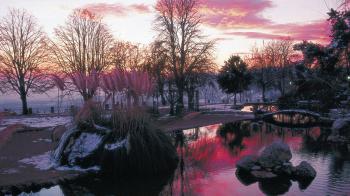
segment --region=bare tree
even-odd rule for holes
[[[288,73],[291,63],[291,58],[294,52],[293,47],[293,41],[290,39],[285,39],[281,40],[277,40],[268,42],[265,46],[265,51],[267,59],[269,64],[278,70],[277,74],[278,80],[276,80],[276,84],[282,96],[285,95],[286,91],[286,85],[288,82]]]
[[[101,72],[107,69],[110,65],[111,48],[113,43],[113,38],[106,26],[102,22],[102,18],[84,9],[82,10],[79,9],[74,11],[72,15],[68,19],[65,25],[55,29],[55,33],[56,39],[53,43],[52,50],[56,62],[60,69],[72,79],[78,75],[80,80],[77,84],[78,79],[73,80],[74,85],[85,101],[90,99],[96,94],[96,88],[92,88],[88,85],[96,85],[89,82],[89,78],[95,78],[94,83],[98,82],[98,79]]]
[[[164,89],[165,88],[166,78],[168,72],[167,67],[167,52],[163,45],[163,42],[159,41],[154,41],[149,47],[147,51],[146,58],[145,66],[147,70],[153,78],[156,84],[156,94],[157,100],[160,95],[162,105],[166,105],[166,101]]]
[[[143,70],[146,58],[146,53],[147,49],[138,44],[134,44],[130,42],[122,41],[117,41],[113,44],[111,56],[112,63],[115,67],[116,68],[125,70],[126,69]]]
[[[4,88],[15,92],[19,95],[22,102],[22,114],[28,114],[27,97],[30,93],[43,93],[53,86],[52,82],[48,82],[49,77],[47,77],[44,65],[47,61],[48,54],[47,40],[46,36],[36,22],[33,16],[28,13],[24,10],[15,9],[11,9],[7,15],[0,22],[0,75],[3,81],[2,88]]]
[[[273,79],[272,66],[268,64],[268,59],[264,50],[264,48],[260,49],[260,48],[254,46],[251,51],[251,56],[246,59],[249,64],[251,72],[254,77],[254,80],[258,87],[261,88],[262,92],[262,100],[266,102],[266,91],[271,87],[272,87],[274,81]]]
[[[198,1],[196,0],[158,0],[156,7],[157,13],[157,17],[155,23],[155,28],[159,33],[159,40],[163,41],[168,52],[170,69],[169,69],[172,73],[177,90],[176,114],[180,114],[184,106],[183,101],[186,82],[186,75],[193,72],[194,69],[203,65],[201,63],[204,57],[210,55],[214,43],[210,41],[206,41],[200,30],[200,16],[197,11]]]
[[[255,47],[252,48],[252,54],[249,58],[249,63],[257,84],[262,90],[262,100],[266,101],[265,93],[268,88],[274,86],[280,91],[281,95],[285,95],[288,86],[293,76],[292,72],[293,64],[292,59],[295,53],[293,49],[293,41],[289,39],[283,40],[272,40],[268,42],[263,44],[261,48]]]

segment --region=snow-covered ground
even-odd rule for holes
[[[68,123],[72,121],[73,118],[70,116],[46,116],[28,117],[15,116],[13,117],[3,119],[0,123],[0,131],[7,127],[8,126],[14,124],[18,124],[18,123],[26,125],[32,127],[53,127],[59,125],[63,125]]]
[[[83,172],[90,171],[97,171],[101,169],[97,166],[92,167],[88,168],[81,168],[77,166],[74,167],[62,166],[55,167],[55,164],[53,160],[52,159],[52,153],[53,152],[49,151],[43,154],[34,156],[27,158],[22,159],[18,161],[20,163],[34,166],[36,169],[43,170],[48,170],[52,168],[62,171],[79,171]],[[11,170],[6,172],[16,172]]]

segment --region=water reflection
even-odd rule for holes
[[[238,123],[230,123],[222,125],[217,125],[217,131],[213,130],[212,127],[204,127],[196,129],[183,131],[183,137],[181,144],[178,148],[181,159],[181,165],[175,174],[174,179],[166,189],[168,194],[175,195],[263,195],[290,194],[294,195],[313,194],[322,195],[327,194],[340,194],[350,193],[350,188],[348,188],[350,177],[350,165],[348,161],[348,151],[344,151],[344,147],[338,147],[329,145],[326,140],[329,134],[329,128],[320,127],[300,128],[293,128],[279,127],[272,124],[242,121]],[[316,179],[312,182],[294,182],[287,179],[278,179],[261,182],[256,182],[249,177],[241,178],[236,174],[235,163],[243,156],[250,154],[257,154],[267,145],[280,138],[291,147],[293,155],[292,161],[295,166],[303,160],[309,161],[315,167],[318,172]],[[344,171],[335,168],[348,168]],[[210,131],[216,132],[215,136]],[[346,158],[342,161],[339,157]]]
[[[95,196],[103,195],[132,196],[140,195],[145,196],[150,196],[159,195],[165,185],[169,183],[169,178],[141,179],[121,179],[117,181],[91,177],[83,179],[78,181],[72,182],[63,183],[59,185],[60,189],[66,196],[77,195],[97,195]]]
[[[174,174],[166,179],[152,179],[122,180],[118,182],[91,178],[87,178],[78,182],[72,182],[60,185],[62,192],[66,195],[156,195],[192,196],[201,195],[207,196],[218,195],[272,195],[276,194],[299,195],[345,195],[350,193],[350,155],[348,146],[338,146],[330,145],[325,141],[330,132],[328,128],[321,127],[297,128],[278,127],[272,124],[256,122],[243,121],[236,123],[221,124],[186,130],[178,130],[171,133],[180,158],[179,165]],[[236,174],[235,164],[244,155],[257,154],[266,146],[279,139],[291,146],[293,157],[291,161],[296,166],[303,160],[307,161],[317,170],[317,175],[311,184],[303,183],[299,184],[293,181],[282,179],[272,181],[256,182],[242,175]]]

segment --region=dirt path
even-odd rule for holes
[[[9,191],[13,193],[20,192],[26,190],[37,189],[44,186],[49,186],[53,184],[57,184],[60,180],[73,178],[78,176],[81,173],[69,171],[58,171],[53,169],[47,170],[40,170],[33,165],[20,162],[20,160],[43,154],[53,149],[58,143],[51,143],[51,130],[43,128],[41,129],[29,131],[12,133],[12,137],[0,145],[0,195]],[[0,137],[4,137],[5,131],[0,132]]]

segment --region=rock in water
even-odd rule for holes
[[[244,171],[249,171],[254,167],[257,160],[257,157],[251,155],[247,155],[249,156],[246,156],[241,159],[236,163],[236,167],[239,169],[246,170]]]
[[[271,168],[278,165],[282,164],[285,162],[289,162],[292,157],[291,151],[288,145],[280,141],[278,141],[271,144],[271,145],[265,148],[258,159],[259,164],[263,167],[266,168]]]
[[[276,178],[277,176],[277,175],[271,172],[267,171],[253,171],[251,172],[252,176],[253,176],[259,180],[264,179],[269,179]]]
[[[314,179],[316,176],[316,172],[314,168],[307,162],[306,161],[302,161],[299,165],[295,167],[294,177],[297,179],[306,180]]]

